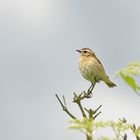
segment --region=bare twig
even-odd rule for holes
[[[96,114],[93,118],[94,121],[96,117],[97,118],[98,115],[101,114],[101,110],[100,112]]]
[[[84,108],[87,112],[89,114],[89,118],[92,118],[94,120],[101,112],[101,110],[98,114],[97,112],[101,107],[103,105],[101,105],[95,110]]]
[[[55,95],[59,102],[63,110],[64,111],[73,119],[78,119],[73,115],[72,115],[68,109],[67,110],[66,103],[64,95],[63,97],[64,105],[57,94],[55,94]]]
[[[92,121],[102,112],[100,111],[99,113],[98,110],[100,109],[101,105],[95,110],[89,109],[84,108],[81,103],[83,99],[91,98],[92,96],[92,92],[94,88],[95,84],[92,84],[87,91],[84,91],[78,95],[75,93],[74,92],[73,102],[77,104],[81,113],[83,118],[86,118]],[[61,101],[59,97],[56,93],[56,97],[60,104],[63,110],[64,111],[73,119],[77,119],[68,109],[66,105],[66,101],[64,96],[62,96],[63,100],[63,103],[62,100]],[[93,131],[92,126],[89,130],[89,128],[87,129],[86,127],[86,136],[87,140],[93,140]],[[87,114],[88,112],[88,116]]]
[[[81,104],[81,95],[82,95],[81,93],[78,97],[76,94],[75,92],[74,95],[73,101],[75,104],[76,102],[81,112],[83,117],[87,117],[85,112]]]
[[[95,111],[94,109],[94,114],[96,114],[96,113],[102,106],[101,104]]]
[[[123,137],[123,140],[127,140],[127,134],[125,133]]]

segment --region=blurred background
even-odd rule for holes
[[[140,60],[140,7],[139,9],[140,1],[138,0],[113,0],[87,0],[89,1],[81,0],[15,0],[0,0],[0,139],[3,140],[49,140],[47,139],[58,140],[85,139],[83,134],[67,129],[70,118],[63,112],[55,96],[56,92],[59,96],[63,95],[66,97],[68,108],[76,115],[80,117],[80,113],[77,108],[72,102],[73,92],[79,93],[89,87],[90,83],[83,79],[79,72],[78,65],[79,54],[74,50],[86,47],[88,47],[92,49],[103,64],[106,71],[112,81],[117,84],[117,87],[112,89],[108,88],[104,83],[97,84],[94,90],[94,94],[93,98],[84,102],[84,106],[95,108],[102,104],[102,113],[96,120],[112,120],[116,121],[120,118],[125,117],[128,121],[136,124],[140,124],[140,113],[139,109],[140,103],[140,97],[135,94],[120,78],[113,78],[116,71],[123,67],[130,61]],[[108,132],[100,132],[98,135],[106,134]]]

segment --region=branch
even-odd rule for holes
[[[76,103],[78,106],[83,118],[85,118],[89,121],[91,122],[83,125],[82,126],[82,122],[79,128],[76,128],[80,130],[81,129],[85,129],[86,135],[87,140],[93,140],[93,126],[91,125],[93,120],[101,113],[101,111],[97,113],[98,110],[100,109],[101,105],[95,110],[89,109],[89,110],[83,107],[81,103],[83,99],[91,98],[92,96],[92,92],[94,88],[95,84],[92,84],[88,90],[86,91],[88,92],[84,91],[78,95],[75,93],[74,92],[73,103]],[[75,119],[80,120],[76,118],[68,109],[66,105],[66,101],[64,95],[63,98],[63,103],[62,101],[56,93],[55,95],[61,106],[64,112],[65,111],[74,121]],[[86,129],[85,126],[85,125],[87,125]],[[88,117],[87,115],[86,113],[88,113]],[[86,111],[88,112],[85,112]]]
[[[87,117],[85,112],[81,104],[81,95],[83,94],[81,94],[77,96],[75,92],[74,95],[73,101],[75,104],[76,102],[81,112],[83,117]]]
[[[103,106],[101,105],[95,110],[84,108],[87,112],[89,114],[89,118],[92,118],[94,121],[95,119],[101,112],[101,111],[97,113],[97,111]]]
[[[63,98],[63,102],[65,103],[62,103],[62,102],[57,94],[55,94],[55,95],[61,106],[63,110],[64,111],[73,119],[78,119],[73,115],[72,115],[66,106],[66,101],[64,95]]]

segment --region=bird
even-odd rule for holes
[[[109,88],[114,87],[117,85],[115,84],[110,80],[108,75],[106,73],[102,64],[99,59],[98,59],[93,51],[89,48],[83,48],[79,50],[75,50],[78,51],[80,54],[79,65],[79,69],[81,73],[82,76],[87,80],[91,82],[91,86],[90,86],[89,90],[92,91],[96,83],[101,82],[99,81],[103,81]]]

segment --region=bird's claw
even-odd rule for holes
[[[93,94],[92,95],[92,90],[88,90],[87,93],[87,97],[90,98],[91,98]]]
[[[91,98],[92,96],[92,90],[88,89],[87,91],[83,91],[81,95],[80,94],[80,98],[82,96],[87,98]]]

